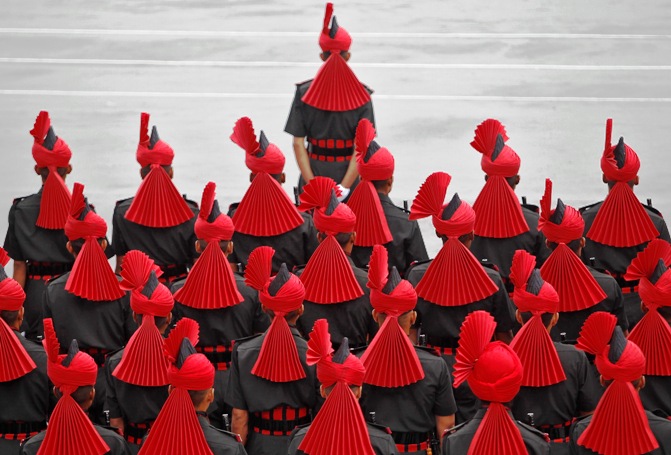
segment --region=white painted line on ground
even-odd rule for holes
[[[61,35],[138,36],[182,37],[216,37],[229,38],[234,37],[257,38],[308,38],[313,39],[318,36],[319,31],[215,31],[191,30],[156,30],[116,29],[70,29],[48,28],[7,28],[0,28],[0,33],[9,34]],[[611,39],[632,40],[671,39],[671,35],[667,34],[602,34],[580,33],[481,33],[417,32],[349,32],[357,38],[382,39]]]
[[[214,92],[147,92],[125,91],[92,91],[70,90],[38,90],[0,89],[0,95],[11,96],[53,96],[76,97],[127,97],[176,98],[255,99],[293,99],[293,93],[236,93]],[[467,101],[504,102],[584,102],[588,103],[599,102],[626,103],[671,103],[671,98],[625,97],[580,97],[568,96],[564,97],[544,96],[506,96],[474,95],[391,95],[377,94],[373,97],[377,100],[419,101]]]
[[[319,67],[319,62],[260,61],[172,60],[116,59],[79,59],[8,57],[0,57],[0,64],[38,64],[61,65],[146,66],[187,67],[234,67],[239,68],[252,67],[286,67],[290,68],[303,67]],[[667,71],[671,70],[671,65],[582,65],[560,64],[509,64],[451,63],[399,63],[370,62],[366,63],[352,63],[352,68],[395,69],[414,69],[458,70],[462,69],[475,70],[541,70],[564,71]]]

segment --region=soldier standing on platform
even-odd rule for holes
[[[638,282],[626,280],[623,276],[627,268],[638,252],[642,251],[650,240],[658,238],[671,242],[667,226],[661,215],[650,206],[641,204],[633,193],[633,187],[639,183],[640,160],[635,151],[624,143],[622,136],[616,145],[611,144],[612,119],[608,119],[606,125],[606,140],[605,147],[601,160],[601,169],[603,173],[603,182],[608,185],[609,191],[604,201],[580,209],[585,221],[585,231],[586,242],[583,252],[583,259],[587,261],[594,259],[596,267],[605,270],[617,280],[624,294],[624,302],[630,331],[642,317],[638,292]]]
[[[116,272],[120,272],[124,257],[131,250],[138,250],[147,254],[163,271],[161,281],[169,283],[185,276],[195,257],[193,227],[198,208],[196,203],[188,200],[179,193],[172,180],[174,152],[170,145],[160,139],[155,125],[149,136],[149,114],[141,113],[140,138],[136,156],[138,162],[141,166],[140,174],[143,180],[134,197],[117,202],[113,216],[113,245],[117,258]]]
[[[355,266],[350,256],[357,235],[355,231],[356,217],[350,208],[337,200],[337,186],[332,179],[325,177],[316,177],[304,187],[304,191],[301,195],[301,210],[314,209],[313,217],[318,233],[319,245],[305,267],[297,272],[305,286],[306,294],[304,305],[306,311],[297,322],[297,326],[305,336],[312,331],[314,323],[320,319],[326,319],[329,323],[335,349],[339,346],[343,338],[347,337],[351,347],[364,347],[377,331],[377,325],[373,319],[369,296],[366,271]]]
[[[285,180],[284,167],[286,158],[276,145],[269,143],[262,130],[258,141],[250,118],[242,117],[235,124],[231,140],[245,150],[245,164],[251,172],[250,179],[251,183],[240,203],[232,205],[228,214],[232,219],[235,226],[234,240],[235,247],[229,261],[246,265],[250,253],[259,246],[271,246],[276,252],[273,261],[273,271],[277,272],[281,264],[285,263],[292,271],[295,266],[306,264],[317,246],[316,232],[310,215],[300,213],[281,186]]]
[[[369,119],[362,119],[358,125],[355,139],[357,168],[362,180],[347,202],[357,216],[356,232],[357,236],[352,252],[352,258],[357,266],[364,267],[368,264],[373,246],[377,244],[384,245],[389,254],[390,268],[395,266],[403,277],[411,263],[429,260],[417,220],[408,220],[408,212],[395,206],[389,197],[394,181],[394,157],[387,148],[381,146],[374,140],[375,130]]]
[[[194,265],[186,279],[175,282],[172,287],[175,299],[174,318],[176,322],[185,316],[198,322],[200,329],[199,341],[196,347],[197,352],[203,353],[212,363],[216,371],[214,386],[215,392],[215,399],[209,412],[210,418],[223,428],[222,415],[225,411],[224,398],[230,365],[231,354],[234,340],[248,337],[266,330],[269,324],[268,316],[262,311],[256,291],[245,284],[242,275],[233,272],[227,259],[234,246],[232,240],[234,226],[230,218],[220,212],[218,201],[215,198],[216,185],[211,181],[204,189],[199,216],[194,227],[197,240],[196,249],[201,255]]]
[[[355,131],[360,120],[365,118],[374,123],[374,116],[371,95],[373,91],[359,81],[347,63],[351,55],[349,51],[352,39],[348,32],[338,24],[333,12],[333,3],[327,3],[319,44],[322,51],[320,55],[324,62],[314,79],[297,84],[296,92],[284,131],[294,136],[293,147],[301,174],[299,181],[299,189],[316,176],[327,176],[336,181],[343,189],[342,197],[346,197],[350,189],[354,189],[358,178],[356,163],[354,159],[354,141]]]

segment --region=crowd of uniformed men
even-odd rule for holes
[[[0,264],[14,260],[13,279],[0,266],[0,454],[325,454],[601,454],[608,455],[671,454],[671,238],[660,213],[634,196],[640,164],[637,153],[622,139],[611,141],[612,121],[608,120],[601,164],[606,200],[578,210],[553,197],[550,179],[538,206],[520,204],[515,192],[521,158],[509,145],[502,123],[489,118],[476,127],[472,146],[480,155],[486,183],[473,205],[447,193],[451,176],[437,171],[426,178],[408,210],[395,206],[389,196],[394,182],[394,155],[376,141],[370,89],[359,81],[347,64],[351,37],[337,22],[328,3],[319,43],[324,63],[314,79],[298,85],[285,130],[294,137],[294,151],[301,173],[297,204],[285,193],[284,153],[244,116],[235,123],[230,139],[242,149],[252,182],[241,200],[223,213],[216,198],[216,184],[207,182],[199,204],[182,197],[172,182],[174,152],[142,113],[137,157],[143,179],[134,197],[116,203],[109,243],[107,224],[87,201],[83,184],[65,185],[72,154],[66,142],[55,134],[48,112],[40,112],[32,129],[35,170],[43,183],[38,193],[13,201]],[[416,219],[430,217],[443,246],[430,261]],[[107,260],[116,255],[116,272]]]

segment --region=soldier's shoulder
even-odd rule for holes
[[[406,277],[409,276],[412,271],[416,273],[427,270],[429,264],[434,260],[432,259],[426,259],[428,260],[417,261],[413,261],[407,269],[405,273]]]
[[[297,91],[301,96],[305,94],[311,85],[313,81],[313,79],[309,79],[296,83],[296,89]]]
[[[584,206],[583,206],[578,209],[581,214],[583,214],[597,210],[601,205],[604,201],[600,201]]]
[[[662,214],[659,210],[652,206],[652,204],[650,200],[649,203],[642,203],[643,207],[651,214],[653,215],[653,218],[656,217],[664,219]]]
[[[210,425],[210,429],[214,431],[217,434],[222,436],[227,440],[230,442],[238,443],[242,443],[241,437],[238,434],[221,429],[215,427]]]
[[[240,204],[240,202],[234,202],[236,203],[231,203],[228,208],[227,215],[227,216],[232,217],[235,212],[238,208]]]
[[[116,201],[115,206],[120,207],[118,206],[130,205],[134,198],[134,196],[127,198],[118,200]]]
[[[108,366],[112,363],[119,362],[121,359],[125,347],[122,347],[118,349],[110,352],[106,355],[106,363]]]
[[[392,433],[391,429],[389,427],[375,423],[370,422],[366,422],[370,432],[371,429],[377,432],[383,433],[387,435],[391,435]]]
[[[366,90],[369,94],[370,95],[372,95],[374,93],[374,89],[371,88],[371,87],[364,83],[362,83],[362,85]]]
[[[486,258],[480,259],[480,263],[488,274],[491,275],[500,275],[499,267],[493,262]]]
[[[239,347],[247,343],[260,337],[263,334],[256,334],[250,336],[241,338],[234,340],[234,343],[235,347]]]
[[[292,439],[298,436],[302,436],[306,434],[311,424],[310,423],[297,426],[296,426],[290,435],[290,439]]]
[[[527,211],[537,215],[540,213],[539,205],[529,204],[525,202],[521,202],[521,206],[524,211]]]
[[[520,421],[516,421],[516,423],[521,432],[524,439],[528,441],[528,436],[535,437],[541,440],[546,442],[544,443],[549,443],[550,439],[547,433],[542,432],[534,427]]]
[[[188,198],[186,194],[182,194],[182,196],[185,201],[189,207],[193,210],[199,210],[199,206],[197,202]]]
[[[46,282],[48,288],[54,288],[59,286],[63,286],[66,284],[68,276],[69,276],[69,272],[66,272],[66,273],[55,276],[50,279]]]
[[[38,195],[36,194],[32,194],[30,195],[22,196],[14,198],[12,202],[12,205],[13,207],[17,205],[25,200],[31,200],[29,199],[33,197]]]
[[[351,349],[350,350],[351,353],[356,356],[359,357],[363,354],[368,347],[368,345],[363,345],[365,346],[361,346]]]
[[[467,421],[462,423],[454,426],[451,428],[444,430],[444,431],[441,437],[448,437],[458,432],[466,427],[469,422],[470,424],[470,420]]]
[[[424,346],[422,346],[414,345],[415,349],[418,353],[418,355],[424,358],[430,359],[435,357],[436,358],[442,361],[442,360],[441,356],[437,353],[435,349]]]

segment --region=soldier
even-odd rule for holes
[[[160,139],[155,125],[149,136],[148,131],[150,114],[141,113],[140,138],[136,156],[138,162],[141,166],[140,174],[143,180],[134,197],[117,202],[113,216],[113,247],[117,255],[116,272],[120,272],[124,257],[130,250],[139,250],[150,256],[162,270],[161,281],[168,284],[185,276],[195,256],[193,227],[198,209],[197,204],[180,195],[172,180],[174,171],[172,166],[174,151],[168,144]]]
[[[24,304],[24,318],[21,330],[28,339],[35,339],[42,334],[42,296],[48,280],[71,269],[74,260],[66,248],[67,239],[63,231],[70,203],[70,193],[63,180],[73,170],[70,161],[72,154],[69,147],[62,138],[57,137],[51,124],[48,112],[42,110],[36,119],[34,126],[30,133],[35,138],[31,153],[36,162],[35,172],[41,176],[42,187],[38,193],[25,197],[15,199],[9,213],[9,225],[4,244],[4,248],[14,261],[14,278],[26,290],[26,300]]]
[[[293,147],[301,174],[299,181],[299,189],[315,176],[326,176],[332,178],[344,189],[343,198],[356,185],[357,173],[353,143],[357,124],[363,117],[374,123],[374,114],[370,95],[374,92],[359,81],[347,63],[351,55],[349,51],[352,39],[348,32],[338,24],[333,12],[333,3],[327,3],[319,44],[322,51],[320,57],[324,62],[314,79],[297,84],[295,95],[284,131],[294,136]]]
[[[211,363],[204,355],[196,353],[194,346],[198,340],[198,323],[185,317],[176,326],[165,341],[165,351],[171,365],[168,375],[170,383],[169,396],[139,452],[143,455],[165,454],[194,455],[247,455],[238,435],[217,429],[210,425],[206,412],[210,403],[214,400],[214,386],[215,370]]]
[[[627,338],[639,347],[646,357],[645,374],[645,388],[640,390],[640,397],[645,409],[652,411],[661,411],[667,416],[671,415],[671,273],[667,270],[671,262],[671,245],[664,240],[656,239],[651,241],[643,252],[639,253],[629,266],[625,275],[626,280],[640,280],[639,291],[643,306],[644,316]]]
[[[21,455],[62,455],[65,449],[68,454],[95,455],[109,454],[114,455],[130,455],[130,451],[125,441],[114,429],[93,425],[85,413],[93,402],[95,394],[95,385],[98,369],[96,363],[88,354],[79,351],[76,339],[72,341],[66,354],[58,355],[61,350],[51,319],[44,319],[45,340],[44,344],[48,359],[48,375],[54,385],[53,394],[58,398],[58,402],[51,416],[47,430],[29,439],[22,446]]]
[[[229,372],[233,340],[248,337],[266,330],[269,324],[268,316],[262,311],[256,291],[245,285],[242,275],[233,272],[226,258],[233,249],[232,236],[235,228],[230,218],[221,213],[215,195],[216,185],[211,181],[205,188],[201,202],[201,209],[194,227],[197,238],[196,249],[201,255],[194,265],[186,279],[175,282],[172,287],[175,299],[174,318],[177,322],[184,316],[199,322],[200,336],[196,351],[205,355],[212,363],[215,368],[215,400],[209,412],[211,420],[223,427],[222,416],[225,412],[224,395]]]
[[[508,288],[508,293],[512,293],[513,287],[508,281],[509,272],[514,252],[519,249],[525,250],[536,256],[539,267],[549,253],[546,248],[543,235],[538,230],[538,211],[519,203],[514,190],[520,181],[519,170],[521,161],[516,152],[505,143],[508,139],[505,128],[498,120],[488,119],[476,127],[474,140],[470,143],[472,147],[482,154],[481,166],[485,174],[486,183],[472,206],[476,213],[475,236],[471,249],[476,258],[493,262],[497,267]]]
[[[548,434],[550,439],[550,453],[554,455],[569,455],[569,430],[574,418],[593,412],[602,393],[596,377],[592,374],[586,355],[573,346],[552,342],[548,330],[556,323],[558,316],[557,309],[560,299],[553,287],[542,279],[539,271],[535,267],[535,258],[525,251],[519,249],[513,257],[510,278],[514,285],[514,302],[517,307],[517,320],[523,325],[509,346],[517,353],[524,370],[522,386],[511,407],[514,417],[519,420],[527,419],[529,424]]]
[[[585,221],[585,231],[586,242],[583,252],[583,259],[587,261],[593,259],[597,267],[615,277],[623,291],[625,307],[630,331],[642,317],[637,281],[628,281],[624,277],[627,268],[638,252],[642,251],[650,240],[658,238],[671,242],[668,229],[660,213],[648,205],[640,204],[633,191],[633,187],[639,183],[638,172],[640,168],[640,161],[635,151],[624,143],[622,136],[616,145],[611,144],[612,119],[608,119],[606,126],[606,144],[601,160],[601,167],[603,174],[603,182],[608,185],[609,191],[605,200],[580,209]]]
[[[305,312],[297,322],[298,329],[304,334],[309,335],[315,322],[320,319],[326,319],[333,333],[331,338],[336,350],[343,338],[347,337],[351,347],[364,347],[377,331],[377,325],[371,315],[372,310],[367,287],[367,272],[355,266],[350,256],[356,237],[355,227],[356,217],[350,208],[337,200],[336,185],[332,179],[325,177],[316,177],[304,187],[304,191],[301,195],[301,210],[314,209],[313,216],[320,244],[304,269],[297,272],[306,289]]]
[[[417,220],[409,221],[407,212],[393,204],[389,196],[393,186],[394,158],[387,148],[381,146],[374,141],[375,130],[369,119],[362,119],[358,125],[355,139],[357,168],[362,180],[348,200],[348,204],[357,216],[356,232],[357,236],[352,253],[352,258],[357,266],[364,267],[369,263],[373,245],[382,244],[388,250],[390,267],[395,266],[403,277],[411,263],[429,260]]]
[[[264,334],[235,342],[232,356],[230,378],[225,401],[233,408],[232,431],[239,434],[249,453],[263,455],[286,455],[289,445],[289,436],[295,427],[310,422],[311,409],[316,405],[316,387],[314,369],[306,364],[307,344],[295,327],[296,321],[302,313],[305,290],[299,278],[289,273],[284,263],[275,277],[271,279],[273,249],[263,245],[250,255],[245,277],[247,284],[259,291],[259,297],[265,311],[271,315],[272,323]]]
[[[527,453],[531,455],[540,454],[549,454],[549,445],[545,435],[534,428],[514,420],[512,414],[505,404],[513,400],[520,388],[523,378],[523,367],[515,352],[507,345],[499,341],[491,342],[496,324],[492,316],[485,311],[477,311],[470,314],[463,323],[460,338],[458,354],[454,369],[455,388],[467,379],[472,390],[483,401],[483,406],[471,420],[446,432],[443,438],[442,455],[473,453],[512,455]]]
[[[563,338],[570,343],[575,343],[580,328],[589,315],[597,311],[606,311],[618,317],[618,325],[626,332],[628,326],[622,293],[619,286],[613,277],[585,265],[579,258],[586,241],[583,236],[584,221],[578,210],[564,204],[561,199],[557,199],[556,210],[551,210],[552,188],[552,181],[546,178],[546,188],[541,203],[539,226],[546,238],[546,244],[552,252],[540,270],[543,279],[552,285],[559,295],[559,319],[550,332],[554,341],[559,341]]]
[[[437,234],[443,240],[443,246],[434,260],[412,267],[408,273],[408,279],[416,288],[418,296],[416,327],[421,327],[421,333],[426,336],[427,346],[436,350],[443,358],[451,371],[454,364],[461,325],[468,314],[476,310],[484,310],[490,312],[497,322],[496,337],[508,343],[512,338],[513,318],[507,293],[498,272],[489,267],[483,267],[469,250],[473,237],[473,232],[476,216],[472,208],[455,194],[449,204],[442,205],[451,177],[443,172],[437,172],[428,177],[413,202],[410,218],[415,219],[431,216]],[[457,404],[457,422],[463,422],[472,417],[480,406],[477,399],[465,383],[454,391]]]
[[[122,288],[130,291],[130,302],[134,320],[140,325],[124,349],[111,354],[106,361],[107,396],[106,405],[113,426],[117,428],[129,443],[132,453],[136,454],[148,430],[156,418],[168,395],[168,362],[163,353],[163,336],[171,321],[174,301],[172,295],[166,286],[158,282],[158,276],[161,272],[157,265],[145,254],[133,249],[126,254],[121,272],[123,280],[121,284]]]
[[[647,361],[638,345],[626,339],[614,316],[604,312],[598,312],[591,315],[584,324],[576,347],[596,356],[596,364],[601,374],[601,383],[607,388],[594,413],[574,423],[571,433],[571,453],[578,455],[596,453],[618,455],[637,455],[650,453],[671,454],[671,422],[643,409],[638,393],[645,385],[644,369]]]
[[[7,276],[4,267],[9,260],[9,255],[0,247],[0,359],[0,441],[0,454],[18,454],[21,439],[35,435],[46,427],[46,417],[49,411],[50,386],[47,376],[46,355],[42,346],[27,339],[18,332],[25,313],[23,306],[26,296],[20,284]]]
[[[124,346],[135,329],[130,308],[128,295],[119,288],[119,282],[108,262],[104,250],[107,244],[106,235],[107,226],[104,220],[92,211],[83,193],[84,187],[79,183],[74,183],[71,208],[65,227],[65,233],[68,238],[67,247],[76,260],[72,270],[50,281],[44,294],[43,305],[43,313],[46,318],[51,318],[58,334],[60,346],[68,346],[72,339],[78,340],[80,350],[90,355],[99,367],[94,404],[89,408],[89,413],[95,422],[104,423],[103,410],[106,394],[106,384],[103,367],[106,355]]]
[[[293,431],[288,455],[321,454],[337,454],[350,453],[362,455],[389,455],[398,453],[389,429],[366,421],[358,403],[366,370],[360,360],[349,352],[347,338],[344,338],[337,352],[333,353],[328,323],[324,318],[315,323],[308,345],[308,352],[311,364],[317,363],[317,376],[320,383],[320,394],[326,400],[312,424],[300,427]],[[368,439],[362,438],[361,435],[368,435]]]
[[[269,142],[262,130],[257,142],[251,119],[243,117],[236,122],[231,140],[245,150],[246,154],[245,164],[251,172],[249,187],[240,203],[231,205],[228,215],[232,217],[235,227],[233,239],[235,247],[229,261],[246,265],[250,253],[259,246],[271,246],[276,252],[273,262],[273,271],[277,272],[283,262],[291,269],[307,262],[317,246],[316,232],[311,217],[298,211],[281,186],[285,180],[284,168],[285,158],[280,149]]]
[[[360,357],[366,370],[365,383],[361,404],[366,413],[375,412],[378,422],[390,427],[398,453],[426,454],[429,447],[436,454],[440,443],[436,435],[453,426],[456,407],[447,366],[433,349],[414,346],[409,338],[410,329],[416,317],[415,309],[417,296],[410,282],[401,279],[395,267],[388,271],[387,252],[383,246],[376,245],[373,250],[369,272],[369,284],[373,309],[373,316],[381,327],[377,335]]]

